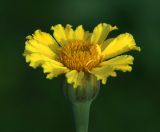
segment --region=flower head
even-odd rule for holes
[[[60,24],[50,27],[53,31],[53,38],[50,34],[40,31],[42,30],[36,30],[33,35],[27,36],[27,39],[24,54],[23,54],[26,58],[26,62],[29,62],[31,67],[35,68],[39,66],[43,67],[44,73],[47,73],[47,78],[51,79],[61,74],[65,74],[68,83],[73,85],[75,88],[81,85],[86,74],[90,74],[94,75],[98,80],[102,80],[102,83],[105,84],[109,76],[116,77],[116,69],[124,72],[132,70],[133,59],[135,59],[130,55],[122,55],[131,50],[135,50],[140,51],[140,47],[137,47],[132,35],[128,33],[121,34],[114,38],[107,38],[108,34],[113,30],[117,29],[116,25],[114,27],[109,24],[103,23],[99,23],[94,29],[92,33],[84,30],[82,25],[78,26],[74,31],[71,25],[67,25],[64,27]]]

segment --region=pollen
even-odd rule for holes
[[[83,41],[75,41],[68,44],[67,44],[61,49],[59,57],[61,63],[65,66],[72,70],[82,71],[87,72],[98,65],[102,60],[101,51],[100,46],[97,44],[91,44],[87,42]]]

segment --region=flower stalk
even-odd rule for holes
[[[88,132],[89,116],[90,111],[90,107],[92,102],[96,97],[99,91],[100,87],[100,82],[98,81],[97,80],[95,76],[87,74],[83,80],[82,85],[75,88],[71,85],[66,83],[65,84],[64,88],[65,94],[68,98],[70,101],[72,105],[74,117],[75,122],[76,132]]]
[[[88,102],[78,103],[72,104],[74,116],[75,122],[76,132],[88,132],[89,117],[90,107],[91,106],[91,102],[90,101]]]

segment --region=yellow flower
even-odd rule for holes
[[[93,74],[98,80],[102,80],[102,83],[105,84],[109,76],[116,77],[116,69],[124,72],[132,70],[133,59],[135,59],[130,55],[122,55],[122,54],[131,50],[135,50],[140,51],[140,47],[137,47],[132,35],[128,33],[121,34],[114,38],[107,38],[108,34],[113,30],[118,28],[109,24],[103,23],[99,23],[94,29],[92,33],[84,30],[81,24],[73,31],[72,26],[67,24],[65,28],[60,24],[51,27],[51,30],[53,30],[53,38],[50,34],[40,31],[42,30],[37,30],[31,35],[27,37],[24,54],[23,54],[26,58],[26,62],[29,62],[31,67],[36,68],[39,66],[43,67],[44,73],[47,73],[47,78],[51,79],[61,74],[65,74],[68,83],[73,84],[74,88],[81,85],[85,75]]]

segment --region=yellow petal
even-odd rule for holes
[[[137,47],[133,37],[132,35],[128,33],[123,33],[125,34],[122,34],[117,37],[109,43],[107,47],[103,50],[102,54],[103,56],[103,60],[116,56],[129,51],[131,50],[135,50],[140,51],[140,47]]]
[[[81,71],[79,72],[75,70],[73,70],[67,73],[66,74],[67,81],[69,84],[73,84],[73,87],[76,88],[78,88],[76,87],[82,84],[82,81],[84,77],[84,72]]]
[[[42,64],[43,64],[44,60],[39,58],[41,57],[41,58],[46,57],[40,54],[40,57],[39,57],[37,53],[32,53],[34,54],[30,54],[26,55],[26,62],[30,62],[30,64],[29,65],[34,68],[36,68]],[[44,57],[42,57],[42,56],[43,56]]]
[[[101,63],[100,64],[98,67],[92,69],[91,72],[93,74],[97,77],[98,80],[102,80],[102,83],[105,84],[107,80],[108,77],[110,76],[115,77],[116,75],[116,74],[115,70],[119,70],[124,72],[129,71],[133,70],[131,69],[133,68],[129,65],[133,64],[133,62],[134,58],[132,56],[128,55],[123,55],[116,57],[107,61],[105,61]]]
[[[51,29],[52,30],[54,31],[53,36],[54,34],[54,37],[61,46],[63,46],[68,43],[68,42],[65,29],[61,24],[57,24],[59,25],[52,26]]]
[[[81,25],[77,27],[75,31],[75,40],[84,40],[84,35],[85,33],[82,25]]]
[[[130,65],[134,64],[133,63],[134,58],[130,55],[120,55],[122,56],[118,56],[107,61],[102,61],[104,62],[100,63],[100,66],[107,66],[108,65],[114,67],[114,70],[120,70],[124,72],[129,71],[133,70],[132,69]]]
[[[26,55],[26,62],[30,62],[30,66],[34,68],[37,68],[38,66],[42,66],[43,70],[44,68],[44,73],[48,73],[47,77],[48,79],[52,79],[52,78],[64,73],[65,73],[70,70],[67,69],[69,68],[64,67],[62,63],[59,62],[49,58],[41,54],[37,53],[34,53]]]
[[[53,77],[57,77],[58,75],[63,74],[69,71],[69,69],[65,67],[61,64],[61,65],[56,62],[57,61],[54,61],[50,62],[45,62],[42,66],[44,70],[44,73],[48,73],[47,77],[48,79],[52,79]]]
[[[54,62],[54,58],[55,60],[57,57],[56,53],[52,50],[55,50],[55,52],[58,48],[55,41],[54,40],[51,35],[47,34],[49,33],[41,32],[40,30],[36,30],[34,34],[32,36],[28,36],[27,39],[29,39],[25,42],[26,46],[25,44],[25,50],[23,55],[26,57],[26,62],[29,62],[31,67],[35,68],[39,66],[40,66],[46,62]]]
[[[72,25],[67,24],[65,28],[65,32],[67,40],[70,41],[74,40],[74,32],[72,28]]]
[[[84,35],[84,39],[86,42],[90,42],[90,40],[92,35],[93,34],[88,31],[85,31]]]
[[[34,32],[35,33],[31,35],[26,37],[27,41],[26,42],[26,49],[27,51],[29,46],[31,47],[29,48],[34,47],[39,49],[42,48],[43,51],[43,49],[42,47],[45,47],[44,50],[48,49],[50,50],[49,52],[51,51],[57,54],[59,52],[59,48],[60,48],[54,39],[50,34],[43,32],[41,30],[37,30]]]
[[[33,39],[37,40],[39,43],[42,43],[46,45],[50,45],[54,43],[55,43],[55,41],[51,35],[47,33],[43,32],[40,30],[36,30],[34,34],[33,35]]]
[[[92,69],[90,73],[91,73],[97,77],[97,80],[102,80],[102,84],[105,84],[106,83],[109,76],[115,77],[116,75],[116,74],[111,66],[107,66],[103,67],[99,67]]]
[[[61,63],[54,60],[42,54],[38,53],[34,53],[30,54],[26,54],[26,62],[30,62],[30,66],[34,68],[38,68],[36,67],[40,66],[46,62],[50,62],[55,63],[60,66],[63,66]]]
[[[113,30],[117,29],[117,27],[116,26],[112,27],[111,25],[104,23],[100,23],[102,24],[99,24],[94,28],[93,33],[91,39],[91,43],[100,44],[106,39],[110,31],[111,32]]]
[[[38,42],[36,43],[39,43],[48,47],[54,51],[52,52],[55,52],[56,53],[58,48],[59,48],[58,44],[56,42],[53,37],[49,34],[41,31],[42,30],[36,30],[32,36],[27,36],[26,38],[29,40],[34,40]]]
[[[100,45],[101,51],[103,51],[111,42],[112,40],[113,42],[114,38],[110,38],[106,40]]]
[[[38,53],[44,55],[50,58],[54,58],[52,59],[56,58],[56,54],[52,51],[54,50],[50,50],[52,49],[50,48],[46,45],[42,44],[44,43],[39,43],[39,42],[33,39],[29,39],[31,40],[27,40],[25,44],[26,44],[25,47],[24,57],[25,56],[29,54],[36,53]]]

